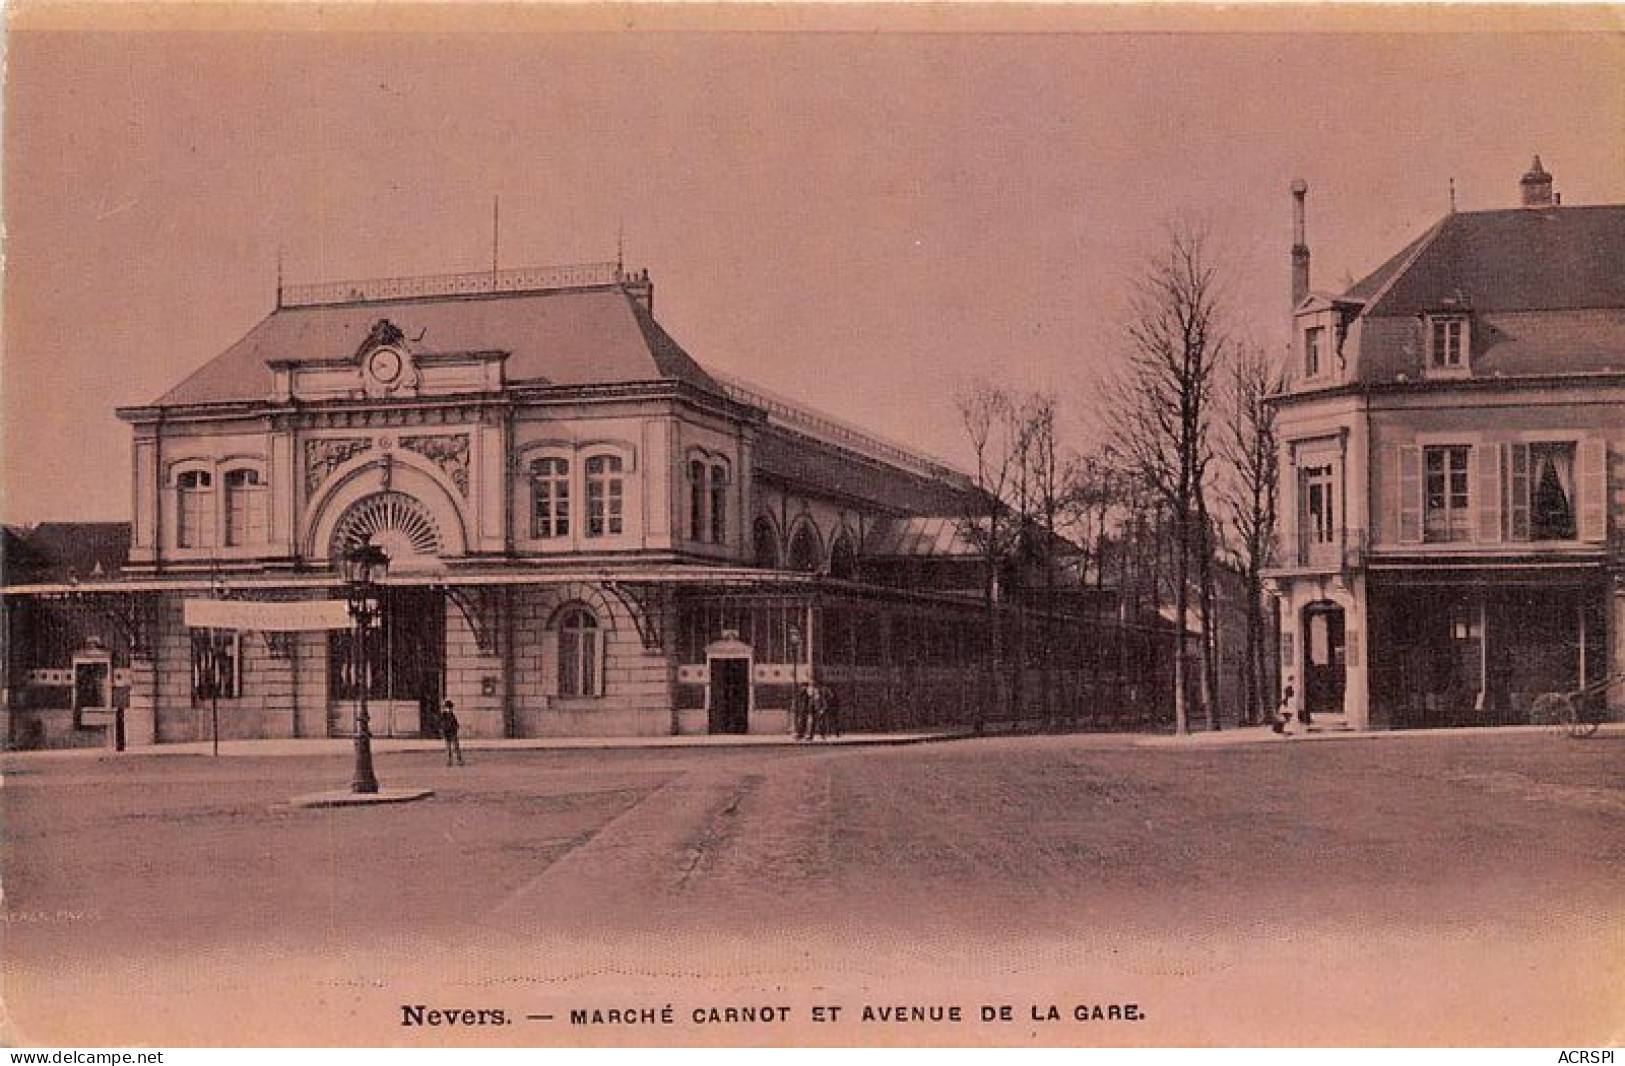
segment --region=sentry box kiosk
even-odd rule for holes
[[[75,653],[72,660],[72,690],[74,725],[76,729],[114,727],[116,719],[113,697],[113,666],[111,653],[92,638],[84,649]],[[119,738],[110,738],[117,747]]]

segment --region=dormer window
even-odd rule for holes
[[[1466,316],[1459,314],[1435,314],[1429,316],[1429,341],[1428,368],[1431,373],[1443,374],[1466,373],[1469,369],[1469,330]]]
[[[1312,379],[1320,376],[1325,367],[1326,350],[1325,343],[1326,330],[1324,326],[1310,326],[1305,331],[1305,377]]]

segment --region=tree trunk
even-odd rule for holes
[[[1205,500],[1205,494],[1199,486],[1197,491],[1198,533],[1197,538],[1200,591],[1203,631],[1202,637],[1203,703],[1206,725],[1211,732],[1220,730],[1218,640],[1218,625],[1216,595],[1213,573],[1213,554],[1211,528]]]
[[[1243,673],[1243,696],[1242,723],[1246,725],[1258,724],[1263,720],[1262,647],[1263,636],[1262,613],[1262,588],[1256,564],[1250,561],[1245,582],[1247,601],[1245,647],[1245,663]]]
[[[983,657],[983,693],[976,701],[976,709],[973,719],[973,730],[976,735],[981,735],[985,732],[988,715],[988,702],[996,702],[1002,686],[998,682],[998,663],[1000,658],[999,629],[997,607],[996,576],[990,573],[984,584],[984,598],[986,634],[986,652]]]
[[[1189,608],[1189,553],[1188,520],[1176,507],[1175,522],[1174,570],[1175,592],[1175,631],[1173,671],[1175,735],[1185,735],[1189,732],[1186,686],[1186,661]]]

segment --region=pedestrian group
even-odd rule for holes
[[[827,739],[841,734],[839,701],[833,689],[810,679],[796,694],[794,708],[794,732],[797,740]]]

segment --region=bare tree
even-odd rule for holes
[[[1270,659],[1274,646],[1264,615],[1263,571],[1271,564],[1277,521],[1278,495],[1277,440],[1274,409],[1269,399],[1285,389],[1285,371],[1255,345],[1239,348],[1231,364],[1224,397],[1220,452],[1229,473],[1223,495],[1230,525],[1234,529],[1246,596],[1245,662],[1243,672],[1243,721],[1253,723],[1264,720],[1270,688]]]
[[[972,725],[978,734],[985,731],[988,699],[996,701],[1003,710],[1005,687],[1000,681],[1004,659],[1004,630],[1001,606],[1003,595],[1002,582],[1020,533],[1018,514],[1009,501],[1023,472],[1022,435],[1018,406],[1004,389],[987,382],[975,382],[961,389],[954,402],[974,456],[974,491],[969,497],[967,511],[960,521],[961,535],[976,549],[982,566],[982,588],[989,646],[984,657],[984,698],[977,701]]]
[[[1089,570],[1093,570],[1096,588],[1103,588],[1112,520],[1125,504],[1127,496],[1124,476],[1117,466],[1115,451],[1110,444],[1077,458],[1072,464],[1069,476],[1070,491],[1066,498],[1067,521],[1083,551],[1084,571],[1080,577],[1087,584]]]
[[[1175,728],[1180,735],[1189,731],[1186,677],[1192,562],[1196,562],[1199,577],[1212,579],[1199,554],[1209,550],[1205,494],[1208,460],[1209,403],[1227,343],[1220,320],[1217,272],[1206,251],[1204,233],[1185,226],[1171,232],[1167,248],[1153,258],[1138,281],[1130,305],[1127,329],[1130,346],[1126,368],[1113,387],[1115,446],[1136,472],[1166,502],[1171,520],[1175,638],[1173,673]],[[1209,638],[1202,640],[1203,690],[1211,690]],[[1206,703],[1210,717],[1214,709],[1210,698]]]
[[[1021,403],[1019,427],[1024,469],[1023,487],[1027,556],[1038,568],[1041,588],[1040,639],[1041,702],[1046,729],[1059,727],[1054,676],[1057,571],[1059,550],[1065,542],[1061,530],[1075,487],[1076,465],[1061,454],[1057,423],[1058,405],[1053,393],[1036,392]]]

